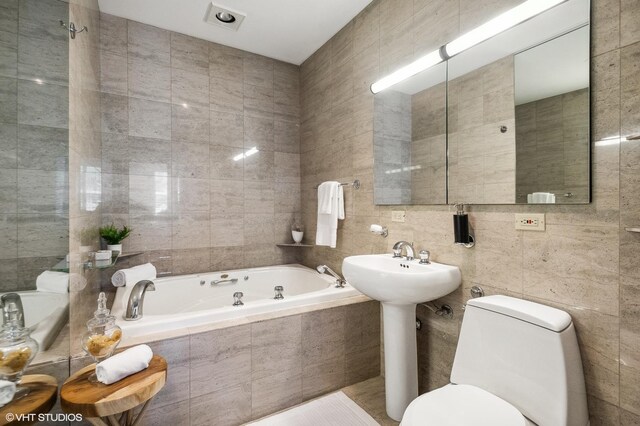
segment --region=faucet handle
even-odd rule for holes
[[[402,248],[393,248],[393,258],[401,258],[402,256]]]
[[[419,263],[422,264],[429,264],[431,263],[430,258],[430,252],[426,250],[421,250],[419,253],[420,260]]]
[[[283,300],[284,298],[283,294],[282,294],[284,290],[283,286],[279,286],[279,285],[274,287],[275,296],[274,297],[275,300]]]
[[[234,301],[233,306],[241,306],[245,304],[242,302],[243,292],[235,292],[233,295]]]

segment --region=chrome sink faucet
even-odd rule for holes
[[[342,288],[346,285],[346,280],[339,275],[326,265],[320,265],[315,269],[321,274],[326,273],[332,275],[335,279],[336,277],[336,288]]]
[[[415,259],[415,252],[414,248],[412,244],[406,241],[399,241],[394,244],[393,249],[393,257],[398,258],[402,257],[402,251],[404,247],[406,254],[406,260],[410,261]]]
[[[136,283],[131,292],[129,298],[124,319],[128,321],[133,321],[141,319],[143,315],[143,308],[144,298],[146,291],[155,291],[155,286],[153,282],[148,280],[143,280]]]

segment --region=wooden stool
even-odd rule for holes
[[[17,424],[32,424],[38,421],[37,416],[34,417],[32,421],[17,421],[17,417],[21,415],[48,413],[56,402],[58,386],[55,378],[48,375],[24,375],[19,385],[29,388],[30,392],[25,396],[19,399],[15,400],[0,408],[0,425]]]
[[[66,412],[82,414],[84,418],[94,425],[105,426],[133,426],[138,424],[142,418],[151,400],[163,387],[166,381],[167,371],[167,364],[164,358],[154,355],[148,368],[110,385],[89,382],[88,377],[95,371],[95,363],[80,370],[67,379],[63,385],[60,393],[62,409]],[[134,417],[134,410],[143,403],[143,405],[138,415]]]

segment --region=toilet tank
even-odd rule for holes
[[[451,376],[451,383],[475,385],[507,401],[520,410],[522,414],[540,426],[584,426],[588,424],[588,415],[583,370],[575,330],[570,316],[566,312],[540,304],[504,296],[490,296],[469,300],[464,316]]]

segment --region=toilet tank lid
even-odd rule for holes
[[[564,311],[544,305],[516,298],[499,295],[493,295],[469,300],[467,305],[487,310],[509,316],[550,330],[556,332],[560,332],[566,329],[571,323],[571,318],[569,314]]]

